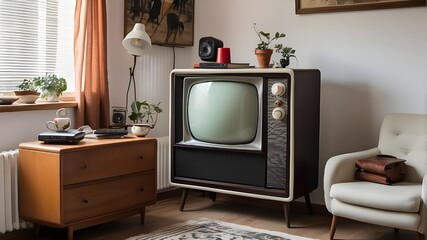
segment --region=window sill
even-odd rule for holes
[[[77,102],[75,101],[60,101],[58,102],[37,102],[33,104],[20,104],[16,103],[9,105],[0,105],[0,112],[10,112],[25,111],[46,110],[50,110],[62,108],[73,108],[77,107]]]

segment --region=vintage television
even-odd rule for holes
[[[196,189],[280,201],[287,203],[304,195],[309,204],[309,193],[316,189],[318,184],[319,136],[320,71],[316,70],[299,70],[284,68],[280,69],[176,69],[171,72],[170,85],[170,176],[171,184],[186,189]]]

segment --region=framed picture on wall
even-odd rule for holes
[[[346,11],[367,10],[375,9],[394,8],[407,7],[422,6],[426,6],[426,0],[296,0],[296,13],[299,14],[313,13],[330,12]]]
[[[153,44],[167,46],[194,46],[194,0],[125,0],[124,27],[124,37],[133,29],[135,23],[142,23],[146,26],[146,31],[149,35]]]

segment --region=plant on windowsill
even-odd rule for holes
[[[129,115],[129,119],[132,120],[133,124],[131,129],[132,133],[140,137],[144,137],[148,134],[150,130],[154,128],[157,122],[158,114],[162,112],[162,110],[159,106],[160,102],[156,104],[149,103],[146,101],[140,102],[142,101],[134,101],[131,105],[131,115]]]
[[[284,68],[288,66],[290,62],[290,58],[295,58],[298,62],[298,60],[295,54],[295,52],[297,51],[290,47],[284,47],[283,44],[276,44],[275,46],[276,52],[281,54],[280,65]]]
[[[58,101],[58,97],[67,89],[67,83],[65,79],[61,78],[54,74],[47,74],[46,76],[42,77],[36,77],[31,80],[33,81],[35,86],[41,91],[41,98],[46,99],[44,100],[49,101],[53,102]]]
[[[37,88],[34,83],[34,81],[25,79],[23,81],[18,87],[19,90],[15,90],[14,92],[17,97],[19,97],[19,100],[18,98],[17,103],[34,103],[38,98],[40,94],[41,93],[37,92]]]
[[[270,33],[267,33],[263,31],[258,31],[256,27],[256,23],[253,24],[256,34],[258,35],[259,41],[255,50],[255,53],[257,57],[258,63],[260,68],[268,68],[270,65],[270,61],[273,51],[270,47],[270,44],[274,41],[279,39],[280,38],[284,38],[286,35],[283,33],[276,32],[274,36],[272,38]]]

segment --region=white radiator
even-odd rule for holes
[[[7,231],[12,231],[17,229],[29,227],[30,223],[25,222],[19,218],[19,213],[18,209],[19,205],[18,200],[18,150],[12,150],[10,151],[4,151],[0,153],[0,233],[4,233]]]
[[[167,136],[163,137],[158,137],[157,140],[157,190],[162,190],[171,187],[169,180],[169,138],[170,137]]]

